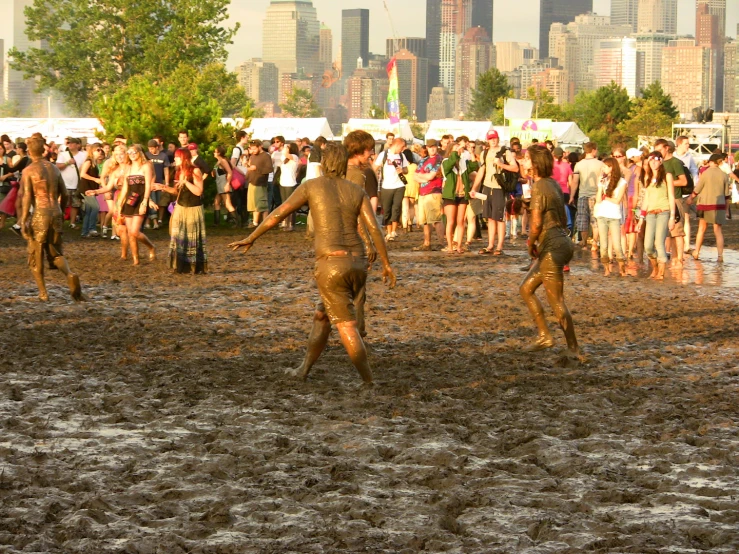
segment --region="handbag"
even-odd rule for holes
[[[245,183],[245,175],[235,167],[232,173],[232,178],[230,184],[233,190],[239,190]]]

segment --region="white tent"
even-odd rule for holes
[[[60,143],[67,137],[75,137],[92,142],[97,141],[96,133],[104,130],[102,125],[98,119],[92,118],[0,118],[0,133],[8,134],[12,138],[27,138],[36,132],[40,132],[47,140]]]
[[[319,136],[322,136],[329,140],[333,140],[334,136],[326,118],[254,118],[246,131],[255,139],[264,140],[268,140],[276,136],[282,136],[288,141],[294,141],[307,136],[311,141]]]
[[[430,124],[425,136],[426,140],[431,139],[439,140],[444,135],[449,134],[455,137],[466,136],[471,140],[478,140],[485,141],[487,132],[493,128],[492,123],[488,121],[469,121],[447,120],[433,120]]]
[[[372,135],[375,140],[380,141],[384,141],[388,132],[392,132],[397,137],[410,141],[414,139],[408,120],[401,120],[396,124],[391,124],[389,119],[365,119],[351,118],[347,123],[343,124],[342,132],[343,136],[355,130],[362,130],[367,132]]]
[[[585,135],[576,123],[572,122],[553,122],[552,125],[554,137],[558,144],[563,145],[581,145],[589,141],[589,137]]]

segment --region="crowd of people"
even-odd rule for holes
[[[266,144],[239,130],[234,146],[220,145],[215,148],[213,168],[199,155],[198,147],[183,129],[175,141],[166,143],[163,136],[152,137],[145,148],[118,136],[112,141],[83,145],[79,138],[68,137],[62,145],[44,142],[44,158],[59,168],[70,198],[65,215],[70,231],[79,228],[81,238],[108,238],[121,242],[121,257],[139,263],[139,244],[146,246],[150,260],[157,254],[145,231],[168,225],[170,232],[169,264],[175,271],[199,273],[207,272],[206,230],[203,200],[207,177],[215,184],[212,226],[255,227],[273,210],[288,199],[302,181],[320,176],[321,154],[329,142],[322,137],[289,142],[279,135]],[[577,245],[597,251],[608,272],[615,263],[623,276],[628,265],[643,263],[645,255],[652,267],[651,276],[661,280],[668,262],[676,269],[683,265],[685,252],[698,258],[708,225],[712,224],[720,261],[724,250],[721,226],[730,215],[732,180],[739,182],[739,171],[728,157],[718,152],[698,167],[689,151],[689,137],[678,137],[674,143],[660,138],[651,149],[615,148],[603,156],[592,142],[583,145],[583,153],[566,152],[549,141],[542,143],[554,157],[553,176],[565,199],[568,231]],[[413,250],[501,256],[507,244],[530,235],[530,206],[533,177],[525,162],[526,147],[514,137],[504,146],[493,129],[482,142],[449,135],[412,145],[388,132],[384,145],[378,148],[373,137],[361,130],[348,134],[343,141],[349,156],[347,178],[364,188],[382,225],[386,242],[395,241],[400,234],[422,229],[424,238]],[[18,213],[20,176],[29,162],[26,142],[2,135],[0,149],[0,230]],[[289,233],[297,228],[294,212],[279,227]],[[17,221],[10,229],[20,233]]]

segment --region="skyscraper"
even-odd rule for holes
[[[595,40],[594,45],[593,62],[595,67],[599,68],[594,74],[594,87],[599,88],[614,82],[625,89],[631,98],[635,98],[643,87],[638,70],[638,58],[644,55],[637,52],[637,39],[628,37],[616,37]]]
[[[472,26],[478,26],[484,28],[491,42],[493,41],[493,0],[472,0],[471,13],[471,22]]]
[[[739,41],[735,40],[730,40],[725,44],[724,71],[724,97],[723,101],[724,111],[729,112],[739,112],[739,86],[739,48]]]
[[[627,24],[632,26],[633,32],[637,32],[638,16],[638,0],[611,0],[611,24]]]
[[[635,36],[637,43],[637,51],[643,56],[642,61],[643,75],[639,76],[642,83],[642,88],[646,88],[653,83],[661,80],[662,62],[662,51],[667,45],[669,41],[675,38],[674,36],[657,33],[640,33]]]
[[[426,55],[429,60],[429,87],[432,88],[438,86],[440,82],[439,68],[440,52],[441,28],[441,8],[442,0],[426,0]]]
[[[342,77],[345,79],[351,76],[358,65],[358,59],[362,58],[362,67],[367,67],[369,59],[369,9],[349,9],[347,10],[342,10],[342,44],[341,49]]]
[[[415,115],[418,121],[426,121],[426,107],[428,84],[428,59],[419,57],[407,50],[400,50],[395,53],[398,73],[399,101],[406,106],[411,116]]]
[[[574,21],[576,16],[582,14],[593,12],[593,0],[540,0],[540,24],[539,47],[539,55],[542,59],[549,56],[549,34],[552,23],[568,23]]]
[[[277,103],[278,99],[279,79],[279,72],[277,67],[274,63],[264,62],[258,58],[254,58],[236,67],[235,71],[240,85],[245,89],[247,95],[258,103],[265,102]]]
[[[396,39],[386,38],[386,58],[391,59],[395,52],[399,50],[405,49],[418,56],[423,58],[427,58],[426,45],[426,38],[410,37],[401,37]]]
[[[640,33],[662,33],[674,36],[677,32],[677,0],[639,0],[638,11],[637,31]]]
[[[723,111],[724,89],[724,53],[726,34],[726,0],[696,0],[696,40],[698,45],[711,47],[711,81],[715,84],[711,93],[711,106],[718,111]]]
[[[310,0],[271,0],[267,10],[263,28],[263,61],[276,64],[281,75],[287,73],[292,74],[301,71],[308,75],[321,72],[321,65],[319,60],[320,24],[317,19],[316,10]]]
[[[711,53],[708,47],[696,45],[695,38],[670,40],[667,47],[663,48],[662,77],[661,81],[665,93],[671,96],[674,104],[684,117],[689,118],[694,107],[709,108],[709,95],[711,87],[710,76]]]
[[[465,34],[457,48],[455,83],[455,103],[454,114],[467,113],[472,97],[472,91],[477,88],[478,79],[480,75],[495,67],[495,49],[484,27],[472,27]]]
[[[331,29],[322,23],[321,24],[319,34],[319,60],[324,71],[332,67],[333,57],[333,38]]]
[[[455,81],[456,55],[457,46],[463,35],[471,25],[471,0],[442,0],[441,9],[441,24],[439,70],[441,83],[450,93],[454,93]]]

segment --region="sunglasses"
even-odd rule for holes
[[[623,155],[619,155],[613,154],[612,157],[617,158],[625,158],[625,156]]]

